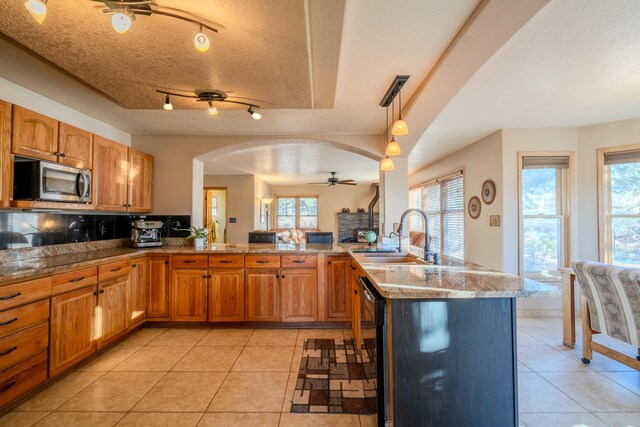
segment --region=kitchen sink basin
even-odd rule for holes
[[[365,256],[366,260],[371,263],[390,264],[423,264],[424,262],[414,257],[406,256]]]

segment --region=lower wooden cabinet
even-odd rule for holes
[[[171,321],[187,321],[202,322],[207,320],[207,280],[208,274],[207,270],[198,270],[176,269],[172,271],[171,282],[172,289],[171,308]]]
[[[245,320],[245,290],[244,269],[218,270],[209,270],[209,289],[208,320],[211,322],[233,322]]]
[[[354,272],[354,274],[350,275],[350,279],[352,296],[352,307],[351,311],[352,319],[352,333],[355,344],[357,349],[361,350],[362,335],[361,332],[361,297],[359,288],[359,284],[357,280],[357,276]]]
[[[127,330],[129,314],[127,303],[129,291],[129,274],[114,280],[98,284],[97,325],[97,347],[100,348],[109,344],[126,334]]]
[[[5,370],[0,372],[0,407],[4,407],[8,405],[47,380],[47,352],[43,351]]]
[[[280,312],[279,307],[279,271],[271,269],[248,269],[245,273],[245,321],[278,321]]]
[[[350,320],[352,308],[352,296],[350,276],[350,257],[346,256],[329,256],[327,263],[327,295],[326,299],[327,317],[330,320]]]
[[[87,287],[51,298],[50,353],[50,376],[57,375],[93,354],[96,350],[95,331],[94,332],[96,305],[96,286],[92,285]]]
[[[149,280],[149,284],[147,290],[147,317],[156,320],[170,320],[170,274],[169,263],[170,257],[161,255],[151,255],[148,260]]]
[[[130,278],[130,282],[128,300],[128,328],[131,329],[139,325],[146,317],[147,296],[148,278],[148,262],[146,257],[132,259],[132,268]]]
[[[281,270],[280,277],[280,309],[281,321],[286,322],[302,322],[306,321],[310,322],[318,320],[318,313],[317,270]]]

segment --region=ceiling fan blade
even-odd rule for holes
[[[313,183],[306,183],[309,185],[325,185],[328,183],[324,182],[317,182]]]
[[[357,185],[357,183],[353,182],[338,182],[338,184],[343,185]]]
[[[349,182],[354,182],[354,180],[352,179],[348,179],[344,180],[341,180],[338,182],[342,183]]]

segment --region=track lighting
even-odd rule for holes
[[[173,110],[173,106],[170,100],[170,97],[167,93],[165,100],[165,102],[163,106],[163,109],[167,111],[171,111]]]
[[[391,133],[394,136],[403,136],[409,134],[407,123],[403,120],[402,115],[401,89],[398,93],[399,97],[399,115],[393,126]]]
[[[113,14],[111,21],[113,27],[115,31],[121,34],[126,33],[131,28],[132,20],[128,12],[118,12]]]
[[[213,105],[213,101],[209,101],[208,104],[208,115],[210,116],[214,116],[218,115],[218,111],[214,104]]]
[[[383,171],[393,171],[395,168],[395,166],[392,159],[387,155],[382,161],[381,164],[380,169]]]
[[[210,43],[209,39],[203,32],[202,26],[200,26],[199,32],[195,35],[194,39],[194,43],[196,50],[203,53],[207,51],[208,51],[209,47],[210,47]]]
[[[396,156],[401,154],[401,148],[398,142],[396,141],[394,136],[392,136],[391,140],[388,144],[386,148],[386,155],[389,156]]]
[[[260,120],[262,117],[262,115],[251,108],[254,106],[249,106],[248,110],[247,110],[254,120]]]
[[[38,24],[42,25],[47,13],[47,0],[27,0],[24,4],[27,9],[33,18],[35,19]]]

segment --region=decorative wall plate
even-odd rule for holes
[[[481,210],[481,203],[480,199],[476,196],[474,196],[469,200],[468,205],[468,211],[469,215],[472,219],[476,219],[480,216]]]
[[[492,204],[495,199],[496,195],[496,189],[495,184],[493,180],[487,180],[483,183],[481,193],[482,199],[486,205]]]

